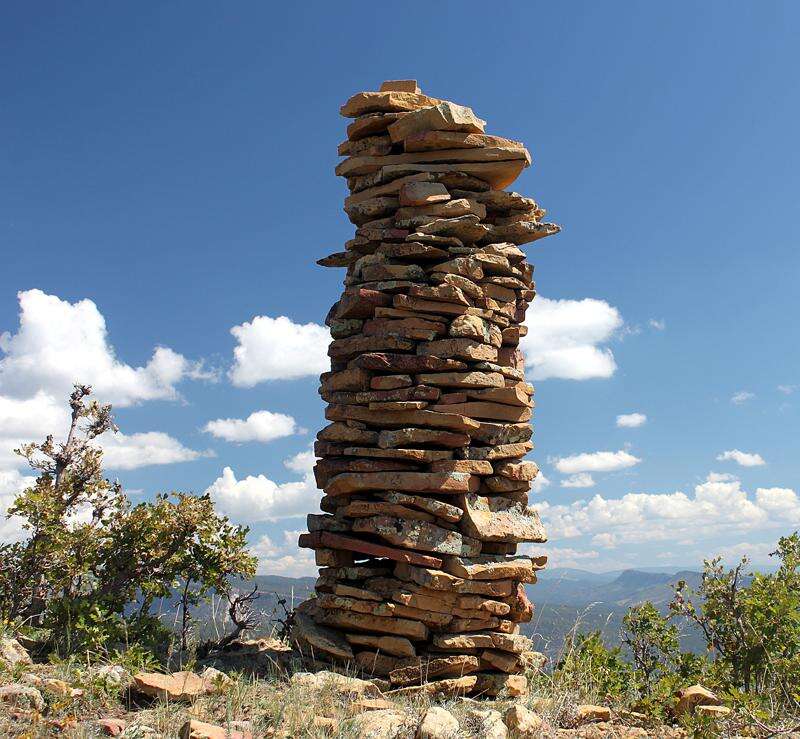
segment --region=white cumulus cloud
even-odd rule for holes
[[[313,464],[313,457],[309,458],[305,451],[285,462],[286,466],[296,472],[304,474],[302,479],[278,484],[264,475],[248,476],[238,480],[232,468],[226,466],[220,475],[205,491],[232,520],[246,523],[271,522],[317,512],[321,493],[316,487],[315,480],[310,468]]]
[[[109,340],[105,319],[93,301],[86,299],[71,303],[37,289],[19,292],[20,322],[16,333],[7,332],[0,335],[0,350],[4,355],[0,361],[0,393],[8,397],[27,398],[43,392],[59,398],[67,396],[75,382],[91,384],[98,400],[120,406],[127,406],[150,400],[178,398],[177,384],[185,378],[208,378],[212,375],[203,371],[202,366],[167,347],[157,347],[145,366],[134,367],[119,360]]]
[[[617,427],[626,428],[634,428],[639,427],[645,424],[647,420],[647,415],[636,412],[634,413],[617,415],[616,422]]]
[[[57,439],[59,434],[66,433],[69,422],[68,405],[64,402],[59,403],[51,396],[43,392],[38,392],[34,396],[24,399],[13,398],[0,395],[0,468],[17,468],[25,465],[24,459],[14,454],[13,450],[26,443],[43,441],[48,434],[54,434]]]
[[[297,548],[297,541],[302,531],[296,530],[288,530],[283,532],[282,540],[276,542],[267,535],[262,535],[250,549],[251,553],[258,558],[258,574],[267,575],[278,575],[288,577],[316,576],[318,574],[313,550]]]
[[[295,420],[292,416],[280,413],[275,413],[265,410],[260,410],[250,414],[246,419],[218,419],[210,421],[203,427],[203,431],[221,439],[232,442],[247,442],[251,441],[266,442],[285,437],[301,432]]]
[[[589,472],[581,472],[572,475],[569,477],[561,481],[560,486],[566,488],[587,488],[595,486],[595,481]]]
[[[551,484],[551,480],[546,477],[544,473],[540,470],[536,477],[534,479],[531,484],[531,491],[534,493],[539,493]]]
[[[547,554],[547,568],[542,576],[547,577],[548,570],[556,568],[583,568],[590,564],[593,568],[599,557],[599,552],[595,550],[545,545],[522,545],[519,552],[532,556]]]
[[[762,466],[767,464],[760,454],[756,453],[748,453],[736,449],[724,451],[715,458],[719,461],[733,461],[740,465],[745,467]]]
[[[178,398],[177,384],[184,379],[215,379],[202,366],[165,347],[156,347],[147,365],[134,367],[120,361],[109,341],[104,317],[92,301],[84,300],[72,303],[34,289],[18,293],[20,315],[17,333],[6,332],[0,336],[0,468],[7,477],[26,463],[12,451],[23,444],[42,441],[49,434],[62,441],[70,425],[67,398],[75,382],[92,384],[94,398],[124,407],[150,400]],[[127,435],[107,433],[95,442],[103,448],[105,465],[113,469],[132,469],[144,466],[189,461],[210,453],[191,450],[165,432],[152,431]]]
[[[756,493],[756,501],[757,505],[771,516],[778,517],[784,516],[787,520],[795,520],[800,507],[800,500],[794,490],[787,488],[771,487],[773,488],[757,488]]]
[[[16,470],[0,470],[0,544],[13,542],[24,538],[26,533],[22,528],[22,519],[15,516],[8,517],[8,512],[16,496],[34,482],[33,477],[23,475]]]
[[[251,321],[232,327],[231,332],[238,342],[234,350],[234,362],[229,372],[229,378],[236,387],[252,387],[261,382],[272,380],[288,380],[317,375],[329,369],[327,350],[331,335],[326,327],[314,323],[298,324],[284,316],[273,318],[266,316],[256,316]]]
[[[528,334],[520,341],[527,365],[533,367],[532,378],[539,380],[553,378],[584,380],[595,378],[608,378],[614,374],[616,365],[612,351],[600,345],[608,342],[623,325],[623,320],[618,310],[604,301],[590,298],[579,300],[556,300],[537,296],[529,308],[527,320]]]
[[[306,475],[312,473],[316,462],[316,458],[313,452],[313,442],[310,449],[296,454],[282,462],[286,468],[298,473]]]
[[[605,548],[615,548],[618,543],[617,537],[611,533],[605,532],[594,535],[591,540],[591,543],[596,546],[601,546]]]
[[[755,394],[749,391],[738,391],[731,397],[730,402],[736,405],[741,405],[755,398],[756,396]]]
[[[191,461],[201,457],[215,456],[211,451],[199,451],[188,448],[176,439],[163,432],[153,431],[130,434],[118,433],[106,433],[97,440],[103,451],[104,465],[110,469],[127,470],[148,466],[170,464]]]
[[[0,469],[12,470],[27,466],[24,460],[12,451],[27,443],[43,441],[47,435],[52,434],[58,442],[65,437],[69,424],[69,413],[66,399],[58,400],[41,390],[31,398],[23,399],[11,398],[0,395]],[[108,432],[94,442],[104,450],[104,464],[111,469],[131,469],[152,465],[189,461],[210,454],[187,448],[176,439],[165,433],[154,431],[130,434]]]
[[[634,466],[642,460],[623,450],[614,452],[610,451],[602,451],[580,454],[557,458],[554,463],[557,470],[564,474],[572,474],[584,472],[605,472],[616,471]]]

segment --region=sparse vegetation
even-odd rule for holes
[[[725,569],[719,557],[705,562],[700,586],[692,592],[683,581],[678,583],[668,613],[663,615],[650,601],[632,607],[623,621],[619,645],[606,645],[598,632],[571,634],[551,673],[544,673],[538,677],[539,688],[559,696],[565,706],[573,695],[573,702],[603,702],[622,710],[632,710],[665,720],[674,714],[676,692],[683,687],[700,682],[718,694],[733,711],[731,725],[755,727],[767,736],[800,729],[800,536],[796,533],[780,539],[774,555],[780,564],[775,573],[750,572],[746,557],[730,569]],[[680,629],[689,625],[699,627],[707,643],[704,655],[681,651],[679,645]]]

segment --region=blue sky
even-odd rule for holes
[[[600,570],[639,565],[686,565],[719,551],[763,559],[778,536],[800,526],[798,275],[798,83],[800,11],[796,3],[513,3],[492,11],[478,2],[301,4],[180,2],[112,4],[79,2],[41,6],[5,4],[0,25],[0,241],[6,258],[0,281],[0,509],[23,480],[7,449],[62,422],[56,401],[73,380],[93,382],[103,398],[115,401],[124,434],[108,453],[125,485],[141,498],[166,489],[211,490],[235,520],[252,525],[264,572],[307,573],[314,569],[290,542],[317,498],[306,478],[309,445],[323,421],[316,379],[321,347],[319,325],[341,289],[341,272],[316,267],[314,260],[341,247],[354,230],[341,209],[346,184],[332,175],[346,124],[338,106],[358,90],[376,89],[383,79],[416,77],[425,92],[471,106],[493,133],[525,141],[535,161],[512,188],[539,200],[564,232],[527,250],[536,267],[540,339],[528,360],[577,345],[586,361],[555,360],[555,375],[538,381],[534,455],[549,483],[536,492],[552,537],[553,562]],[[284,436],[267,441],[231,442],[202,430],[210,420],[246,418],[258,410],[290,417],[215,426],[224,435]],[[236,371],[234,327],[244,325],[250,365]],[[645,414],[642,426],[617,427],[618,414]],[[0,524],[0,536],[18,536],[14,521]],[[293,342],[296,352],[274,351],[277,340]],[[241,385],[246,371],[263,381]]]

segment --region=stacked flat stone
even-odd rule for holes
[[[421,94],[415,81],[384,82],[379,91],[355,94],[340,110],[351,121],[335,173],[346,178],[350,193],[343,208],[357,229],[345,250],[318,261],[323,266],[346,268],[345,290],[329,314],[331,371],[322,374],[320,394],[327,403],[327,426],[317,434],[315,473],[324,513],[308,515],[308,533],[300,536],[300,546],[314,548],[320,571],[315,597],[298,608],[294,636],[309,659],[349,664],[395,688],[496,695],[503,690],[518,695],[526,691],[524,672],[531,641],[519,633],[519,623],[531,620],[533,608],[524,591],[546,558],[516,555],[518,543],[546,541],[538,514],[528,506],[528,493],[539,468],[523,458],[531,451],[533,387],[525,382],[523,357],[518,349],[526,308],[534,297],[533,270],[519,246],[558,232],[559,226],[541,221],[544,213],[533,200],[505,190],[532,160],[522,143],[483,133],[485,124],[468,108]]]

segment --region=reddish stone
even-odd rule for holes
[[[377,306],[387,306],[392,304],[392,297],[384,293],[364,288],[359,288],[354,290],[349,290],[344,293],[338,302],[335,313],[335,317],[340,319],[347,318],[371,318]]]
[[[364,369],[397,373],[446,372],[464,370],[468,369],[466,363],[451,359],[443,359],[431,356],[422,356],[386,353],[365,353],[354,360],[354,366]]]
[[[298,543],[299,547],[312,549],[323,548],[337,549],[390,559],[394,561],[414,564],[424,567],[431,567],[438,568],[442,566],[442,559],[435,557],[377,544],[350,537],[343,536],[327,532],[315,532],[300,535]]]

